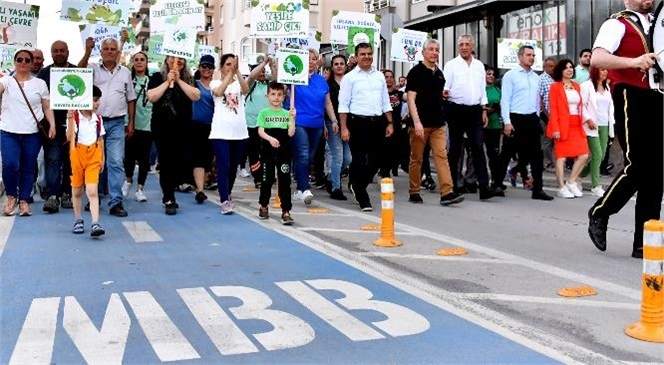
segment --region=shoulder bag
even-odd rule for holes
[[[36,123],[41,136],[43,139],[48,140],[49,138],[50,123],[45,116],[42,120],[38,120],[34,111],[28,100],[23,88],[18,80],[14,77],[15,80],[32,115]]]

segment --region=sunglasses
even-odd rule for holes
[[[136,58],[135,57],[134,62],[144,62],[148,60],[145,58]]]
[[[31,58],[27,58],[19,57],[15,59],[16,64],[17,63],[25,63],[27,64],[32,63],[32,59]]]
[[[212,70],[214,69],[214,65],[208,64],[201,64],[199,67],[203,69],[207,69]]]

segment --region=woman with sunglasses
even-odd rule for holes
[[[55,136],[55,121],[53,112],[50,108],[49,93],[46,83],[42,80],[31,75],[32,65],[34,57],[31,51],[25,50],[19,50],[14,57],[15,72],[13,76],[0,78],[0,95],[2,96],[0,130],[0,152],[2,156],[2,176],[6,191],[7,198],[3,211],[4,216],[14,216],[17,204],[19,208],[19,216],[28,216],[32,215],[28,201],[31,196],[38,154],[42,145],[41,137],[36,122],[46,117],[50,125],[48,138],[52,140]]]
[[[138,162],[138,174],[137,189],[134,195],[137,202],[146,202],[147,198],[143,191],[150,167],[150,153],[153,141],[151,129],[152,104],[147,97],[149,77],[148,72],[148,58],[146,52],[138,52],[132,58],[132,67],[131,72],[132,80],[136,96],[136,104],[134,132],[132,136],[126,140],[125,149],[124,169],[126,178],[122,188],[123,197],[127,197],[133,184],[133,177],[136,163]],[[128,120],[124,123],[128,124]]]
[[[186,64],[185,59],[167,55],[160,72],[154,73],[150,78],[148,85],[148,98],[153,104],[151,123],[151,130],[156,145],[159,158],[160,172],[159,178],[163,196],[162,201],[165,207],[165,215],[175,215],[179,206],[176,201],[175,196],[176,187],[180,184],[185,169],[191,174],[189,167],[185,158],[188,143],[183,135],[189,131],[192,117],[192,102],[200,99],[201,95],[200,90],[194,86],[194,79]]]
[[[214,103],[210,83],[213,77],[215,66],[215,58],[211,55],[203,55],[199,61],[199,66],[197,71],[201,76],[196,82],[196,86],[199,90],[201,94],[201,98],[193,103],[193,110],[191,135],[192,151],[193,173],[196,190],[195,200],[198,204],[202,204],[208,198],[204,192],[206,172],[210,172],[214,155],[212,145],[212,143],[209,138],[213,116],[214,108]]]

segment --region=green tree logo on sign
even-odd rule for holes
[[[66,75],[59,81],[58,86],[58,90],[59,94],[70,99],[71,100],[77,97],[83,96],[86,90],[86,86],[84,80],[80,77],[76,75]]]
[[[283,67],[286,72],[292,76],[302,73],[304,66],[303,62],[299,56],[295,55],[289,55],[284,62]]]

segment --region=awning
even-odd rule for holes
[[[504,14],[512,11],[529,7],[535,5],[546,3],[548,1],[516,1],[494,0],[477,0],[458,6],[454,6],[444,10],[433,13],[429,15],[408,21],[404,23],[405,28],[410,29],[429,32],[433,30],[466,23],[483,19],[486,15],[497,14]]]

